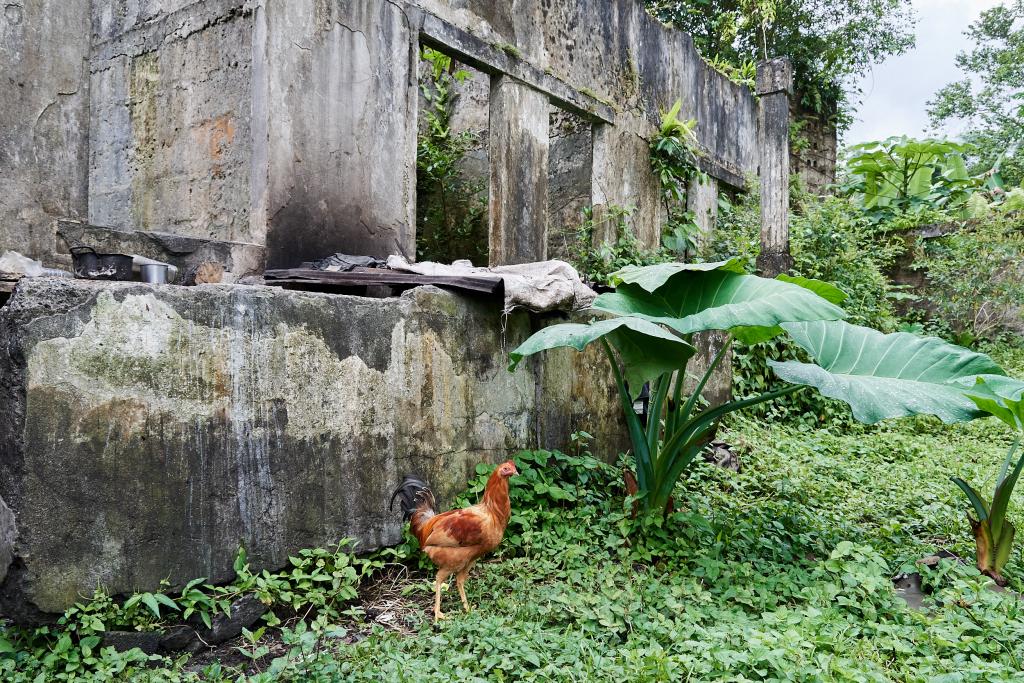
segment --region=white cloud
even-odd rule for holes
[[[906,54],[891,58],[875,68],[858,83],[863,92],[863,103],[855,114],[855,122],[845,136],[845,143],[855,143],[903,134],[918,135],[928,131],[929,124],[925,105],[942,86],[963,76],[955,65],[955,54],[970,47],[970,41],[962,34],[983,10],[1001,4],[1003,0],[915,0],[913,4],[919,19],[916,29],[917,46]],[[943,131],[955,135],[955,130]]]

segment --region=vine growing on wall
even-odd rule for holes
[[[659,181],[662,201],[666,211],[667,220],[662,233],[662,246],[680,258],[695,255],[698,246],[697,241],[700,231],[695,222],[693,213],[687,209],[687,194],[690,184],[695,180],[705,180],[707,175],[698,169],[700,150],[695,131],[697,123],[692,119],[684,121],[678,117],[682,102],[677,100],[671,109],[663,115],[660,127],[650,146],[650,161],[652,169]]]
[[[610,285],[609,274],[629,265],[648,265],[671,260],[670,255],[666,254],[664,249],[646,249],[636,235],[630,223],[634,208],[609,204],[601,207],[599,212],[593,207],[583,208],[583,220],[577,229],[574,241],[569,246],[569,259],[584,281],[605,285]],[[598,234],[604,239],[596,239]]]
[[[469,131],[454,132],[451,125],[457,85],[466,81],[470,75],[467,70],[454,68],[452,57],[424,46],[420,55],[427,73],[419,86],[426,105],[423,109],[424,122],[418,134],[417,155],[417,260],[446,262],[462,258],[468,259],[479,265],[486,265],[488,257],[488,226],[486,182],[468,178],[463,171],[462,162],[466,155],[480,144],[479,136]]]

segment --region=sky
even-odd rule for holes
[[[844,137],[844,143],[851,144],[903,134],[914,136],[930,131],[925,105],[942,86],[963,76],[955,64],[955,54],[971,46],[962,32],[985,9],[1001,4],[1001,0],[914,0],[913,4],[918,17],[916,47],[903,55],[891,58],[875,67],[860,81],[863,103],[855,114],[855,122]],[[938,132],[955,136],[959,131],[950,129]]]

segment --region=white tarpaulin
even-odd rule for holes
[[[516,308],[524,308],[536,312],[559,310],[579,311],[588,308],[597,294],[582,282],[576,270],[566,262],[557,260],[493,267],[474,267],[469,260],[458,260],[450,265],[432,262],[410,263],[402,256],[392,255],[387,258],[387,267],[395,270],[431,276],[461,276],[492,277],[503,280],[505,296],[504,309],[506,313]]]

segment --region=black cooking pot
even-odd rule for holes
[[[72,255],[74,275],[79,278],[98,280],[132,280],[133,257],[122,254],[99,254],[92,247],[80,246],[69,249]]]

